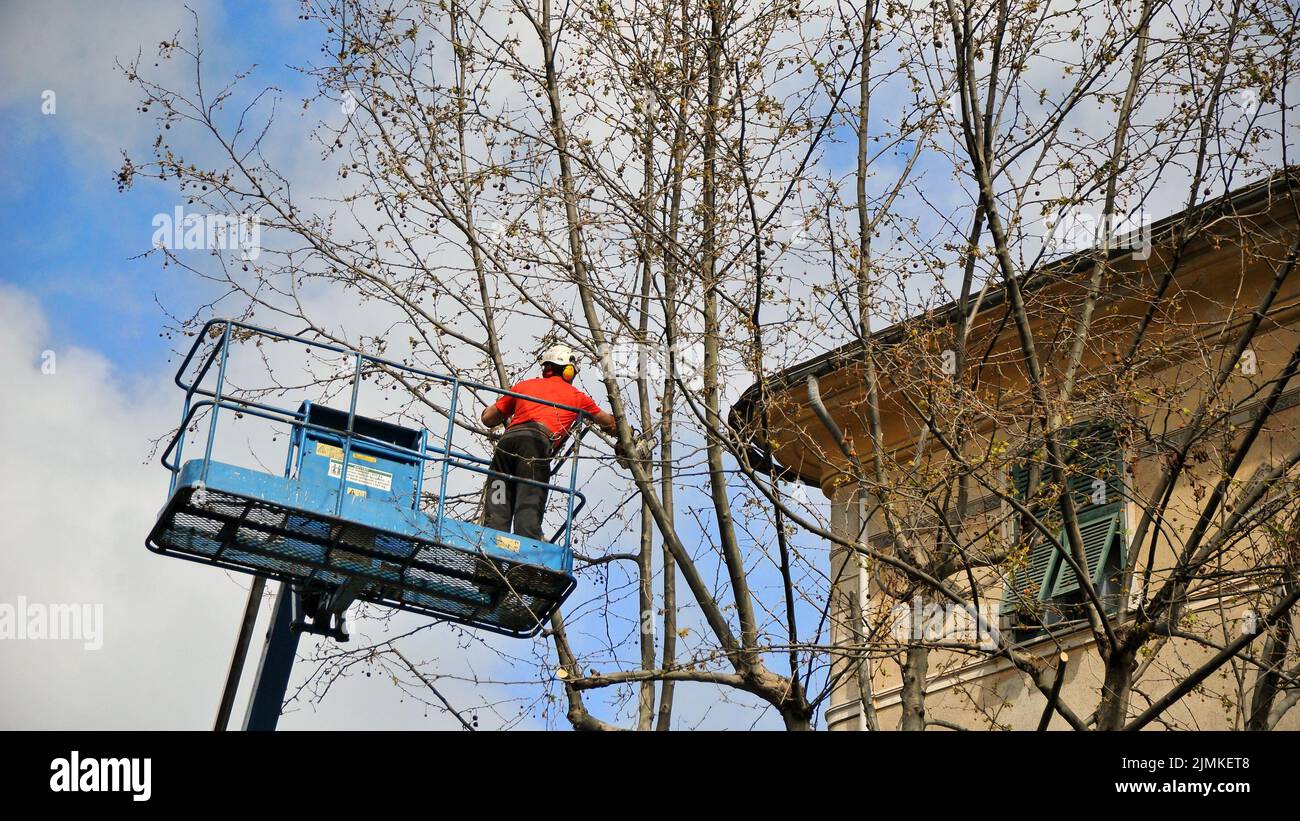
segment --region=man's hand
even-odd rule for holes
[[[623,447],[621,440],[615,439],[614,455],[627,468],[627,461],[630,457],[628,450]],[[631,428],[631,438],[634,444],[633,451],[635,452],[642,450],[637,444],[640,434],[635,428]],[[635,458],[645,458],[639,455]]]
[[[613,436],[617,436],[617,425],[615,417],[611,414],[607,412],[601,411],[593,416],[594,422],[609,435]]]

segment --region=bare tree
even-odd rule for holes
[[[1280,2],[1176,8],[1166,2],[907,6],[899,3],[581,2],[556,7],[548,0],[306,2],[303,27],[322,39],[309,137],[333,180],[309,177],[284,149],[283,95],[246,72],[212,90],[197,30],[161,45],[161,57],[191,61],[196,82],[185,90],[159,87],[137,61],[122,67],[160,126],[152,157],[124,159],[120,185],[148,176],[172,183],[192,204],[259,218],[265,240],[259,258],[241,265],[159,249],[165,260],[217,284],[223,298],[177,323],[182,334],[217,306],[483,383],[505,386],[531,366],[531,352],[558,339],[580,348],[598,369],[623,447],[645,453],[620,473],[606,456],[584,471],[608,490],[577,527],[584,600],[554,618],[534,659],[510,659],[540,695],[555,689],[574,728],[670,727],[679,684],[739,694],[776,712],[787,729],[808,729],[846,675],[869,694],[875,667],[897,661],[904,681],[902,727],[927,727],[925,684],[936,652],[1009,658],[1074,727],[1116,728],[1165,716],[1169,703],[1153,692],[1134,716],[1134,687],[1168,662],[1138,663],[1146,647],[1175,638],[1231,651],[1231,638],[1188,637],[1182,618],[1189,599],[1244,566],[1271,568],[1254,582],[1270,637],[1256,656],[1239,649],[1241,726],[1272,726],[1295,701],[1294,578],[1289,455],[1243,484],[1268,422],[1288,388],[1296,357],[1254,389],[1228,397],[1237,364],[1289,290],[1296,251],[1242,240],[1268,227],[1264,210],[1217,196],[1260,171],[1286,164],[1295,13]],[[1076,579],[1090,575],[1080,512],[1065,489],[1081,469],[1072,424],[1100,418],[1163,469],[1150,488],[1129,481],[1142,514],[1128,539],[1117,602],[1083,583],[1063,623],[1087,623],[1108,670],[1092,715],[1060,700],[1057,671],[1007,635],[996,647],[975,650],[889,636],[880,600],[973,605],[1004,580],[1014,587],[1036,545],[1049,544]],[[1120,231],[1107,219],[1092,248],[1056,262],[1040,228],[1062,210],[1131,215],[1168,196],[1180,185],[1179,217],[1152,239],[1159,265],[1138,270],[1113,252]],[[1235,243],[1270,275],[1255,302],[1222,304],[1211,334],[1179,312],[1180,265],[1214,241]],[[382,665],[414,690],[435,694],[444,670],[387,639],[375,647],[321,650],[304,697],[319,697],[360,663]],[[832,407],[816,427],[791,424],[809,393],[769,374],[836,346],[861,405]],[[858,533],[846,533],[796,484],[798,468],[770,458],[793,440],[865,500]],[[1138,560],[1167,535],[1173,486],[1192,480],[1211,488],[1172,568]],[[423,385],[398,383],[393,414],[445,426],[447,410]],[[826,561],[826,550],[859,557],[886,596],[866,607],[835,595],[860,564]],[[1153,402],[1144,402],[1173,361],[1190,370]],[[1126,325],[1110,318],[1116,294],[1146,310]],[[482,437],[471,402],[451,422]],[[1028,485],[1019,493],[1004,477],[1028,461]],[[456,499],[452,515],[474,518],[476,498]],[[1255,93],[1256,110],[1234,108],[1243,89]],[[323,372],[307,384],[328,391],[336,377]],[[1179,682],[1204,678],[1198,668],[1170,673]],[[905,417],[910,447],[891,440]],[[1186,404],[1179,438],[1167,431]],[[434,709],[466,712],[435,695]],[[752,381],[739,413],[727,408]],[[340,298],[363,308],[340,317]]]

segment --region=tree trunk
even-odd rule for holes
[[[1112,653],[1106,661],[1106,669],[1101,698],[1097,711],[1097,730],[1122,730],[1127,719],[1128,705],[1131,694],[1133,674],[1137,666],[1136,650],[1130,647],[1126,641]]]
[[[920,731],[925,729],[926,716],[925,705],[925,684],[927,676],[929,647],[913,646],[907,650],[903,671],[902,700],[902,716],[900,728],[905,731]]]

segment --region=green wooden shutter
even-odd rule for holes
[[[1041,532],[1030,550],[1026,566],[1014,573],[1008,589],[1004,595],[1003,612],[1011,612],[1017,609],[1023,601],[1042,601],[1047,575],[1057,551],[1051,541],[1042,537]]]
[[[1071,469],[1067,484],[1079,521],[1091,582],[1098,585],[1110,551],[1123,527],[1123,462],[1113,429],[1106,425],[1084,424],[1068,430],[1063,438],[1064,457]],[[1015,573],[1004,598],[1003,612],[1014,611],[1027,591],[1034,590],[1039,602],[1080,589],[1076,575],[1051,542],[1040,535],[1030,552],[1026,566]],[[1012,464],[1010,479],[1017,498],[1027,502],[1030,469],[1036,454],[1030,450]],[[1093,504],[1094,480],[1106,482],[1106,504]],[[1049,471],[1040,463],[1040,485],[1050,481]],[[1058,541],[1068,550],[1068,543],[1063,529],[1057,533]],[[1046,511],[1040,505],[1029,505],[1041,519]],[[1049,515],[1058,523],[1060,516],[1053,503]]]
[[[1022,602],[1043,601],[1045,582],[1056,552],[1049,540],[1036,533],[1036,539],[1030,549],[1025,566],[1014,572],[1004,594],[1002,613],[1010,613],[1019,608]],[[1036,460],[1036,454],[1031,451],[1014,461],[1011,468],[1010,480],[1014,495],[1036,515],[1041,518],[1045,511],[1042,502],[1031,504],[1028,498],[1031,469],[1035,466],[1039,467],[1039,491],[1048,478],[1041,462]]]
[[[1077,512],[1081,514],[1092,509],[1111,506],[1122,502],[1124,493],[1123,480],[1123,462],[1113,430],[1107,426],[1089,425],[1070,430],[1066,437],[1065,458],[1071,469],[1069,488]],[[1093,503],[1094,485],[1095,480],[1104,481],[1106,501],[1100,505]]]
[[[1027,454],[1014,462],[1011,469],[1011,486],[1017,499],[1033,509],[1038,506],[1029,504],[1029,484],[1031,468],[1036,464],[1040,467],[1038,488],[1040,492],[1045,481],[1050,478],[1049,472],[1044,469],[1040,463],[1036,463],[1032,454]]]
[[[1103,508],[1096,508],[1079,515],[1079,526],[1090,579],[1094,585],[1099,583],[1109,553],[1121,526],[1122,505],[1110,505]],[[1078,590],[1080,586],[1073,568],[1061,558],[1059,571],[1051,596],[1057,596]],[[1059,537],[1064,548],[1070,549],[1063,530]]]
[[[1029,464],[1027,460],[1018,460],[1012,465],[1011,472],[1011,484],[1015,497],[1022,502],[1026,501],[1029,478]]]

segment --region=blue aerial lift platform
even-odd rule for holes
[[[576,488],[579,435],[569,453],[568,485],[545,485],[564,502],[565,522],[548,543],[451,518],[447,505],[452,470],[494,476],[489,459],[455,447],[457,409],[466,394],[516,395],[502,389],[456,379],[314,340],[229,320],[212,320],[205,325],[178,370],[175,382],[185,393],[181,422],[161,461],[172,473],[168,498],[146,542],[149,550],[256,576],[217,725],[224,730],[265,579],[282,584],[245,727],[275,728],[300,632],[308,631],[347,641],[345,610],[358,600],[515,637],[534,636],[573,590],[572,521],[586,499]],[[230,388],[227,371],[232,347],[256,340],[258,346],[281,343],[351,361],[351,389],[347,411],[304,400],[293,409]],[[361,382],[378,373],[406,383],[440,384],[449,396],[442,435],[357,414]],[[282,476],[213,459],[220,412],[280,425],[289,435]],[[184,442],[206,410],[207,426],[203,454],[183,461]],[[436,492],[425,492],[426,472],[438,478]]]

